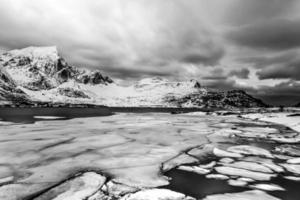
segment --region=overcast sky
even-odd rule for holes
[[[103,70],[103,73],[116,79],[125,79],[127,82],[150,76],[163,76],[171,79],[184,80],[194,78],[200,81],[203,85],[214,88],[225,89],[241,88],[265,100],[269,103],[286,104],[300,102],[300,0],[295,0],[0,0],[0,50],[7,50],[32,46],[57,45],[61,55],[70,63],[79,66]]]

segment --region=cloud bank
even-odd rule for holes
[[[300,101],[300,95],[295,94],[300,76],[300,2],[296,0],[279,1],[275,0],[209,0],[132,0],[128,1],[120,0],[18,0],[0,0],[0,47],[1,51],[30,46],[56,45],[62,54],[71,64],[100,70],[117,79],[134,80],[148,76],[162,76],[174,79],[181,79],[196,78],[204,85],[215,88],[228,89],[243,89],[267,99],[270,103],[278,101],[269,97],[283,93],[290,96],[293,102]]]

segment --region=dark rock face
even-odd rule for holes
[[[60,88],[58,91],[61,95],[74,98],[91,98],[83,92],[79,90],[77,90],[70,88]]]
[[[16,88],[16,86],[14,82],[10,77],[5,71],[3,67],[3,66],[0,65],[0,101],[4,101],[15,104],[30,104],[30,97],[29,97],[22,91]]]
[[[233,91],[228,91],[225,96],[224,101],[227,104],[236,107],[267,107],[267,106],[262,100],[258,99],[255,98],[245,92],[246,91],[240,90],[231,90]]]
[[[89,84],[104,84],[106,85],[110,83],[113,83],[113,80],[106,76],[104,76],[98,71],[94,71],[89,74],[85,74],[81,76],[78,76],[77,79],[80,83]]]
[[[294,106],[296,107],[300,107],[300,101],[299,103]]]
[[[261,107],[265,107],[269,106],[267,105],[259,99],[257,99],[248,94],[244,91],[240,90],[231,90],[233,91],[223,92],[214,92],[210,91],[205,94],[191,94],[186,96],[182,98],[177,99],[173,97],[166,99],[166,101],[171,103],[177,106],[181,107],[185,104],[189,104],[194,106],[196,107],[219,108],[226,108],[233,107],[242,108]]]

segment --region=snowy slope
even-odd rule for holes
[[[16,84],[9,74],[7,73],[1,64],[0,65],[0,105],[3,104],[22,103],[29,101],[29,99],[30,97],[26,95],[23,91],[19,90],[16,88]]]
[[[128,87],[118,85],[114,83],[106,85],[100,85],[84,84],[73,81],[69,81],[62,84],[56,88],[48,90],[34,91],[25,88],[21,88],[24,92],[36,99],[43,101],[45,101],[75,103],[85,103],[98,104],[110,106],[124,106],[128,107],[143,106],[177,106],[177,104],[168,101],[169,98],[180,98],[187,95],[195,93],[196,94],[205,94],[206,90],[199,87],[197,82],[193,81],[181,82],[163,82],[152,84],[153,83],[141,84],[144,80]],[[68,96],[66,90],[70,91]]]

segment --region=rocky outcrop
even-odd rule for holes
[[[183,107],[187,105],[188,105],[196,107],[202,106],[200,107],[217,108],[226,108],[233,107],[242,108],[261,107],[265,107],[269,106],[259,99],[257,99],[248,94],[244,91],[240,90],[231,90],[233,91],[224,92],[220,92],[206,91],[208,92],[204,94],[202,93],[196,93],[187,95],[181,98],[170,98],[166,100],[177,105]]]
[[[31,101],[29,100],[30,98],[24,92],[17,88],[15,83],[10,76],[5,70],[1,64],[0,65],[0,102],[7,104],[13,103],[14,104],[27,104]]]

